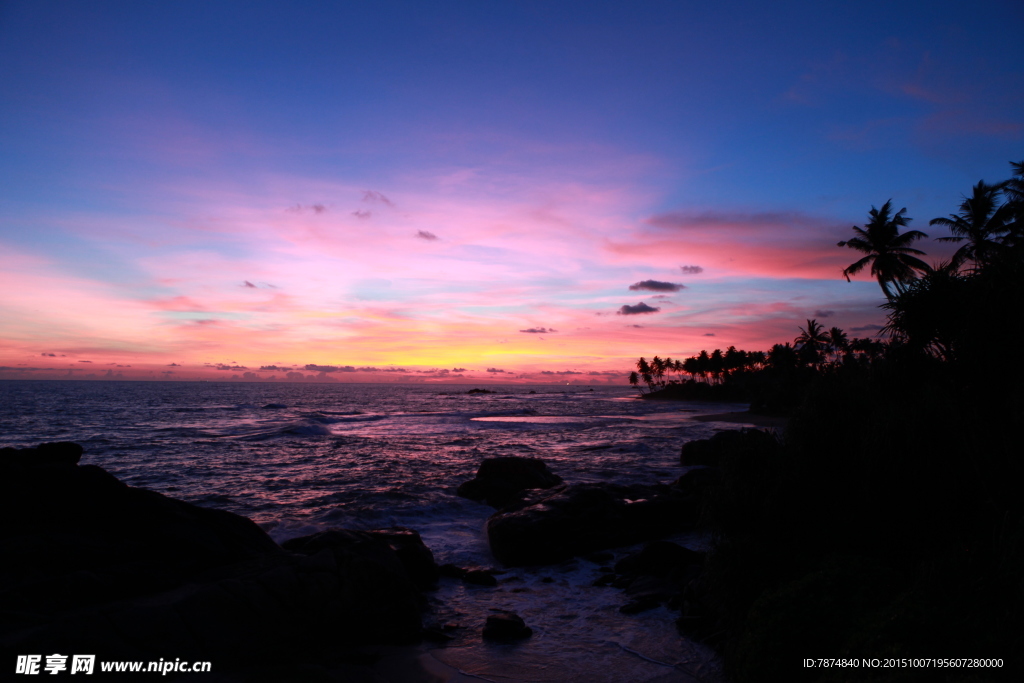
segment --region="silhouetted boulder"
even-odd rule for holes
[[[374,530],[367,532],[386,542],[398,557],[406,571],[416,586],[422,590],[430,589],[436,585],[439,577],[439,572],[431,551],[423,542],[418,532],[404,527],[393,527],[384,529]]]
[[[627,545],[690,527],[695,523],[698,512],[695,500],[677,493],[667,486],[628,486],[606,483],[562,485],[547,491],[529,491],[517,501],[492,515],[487,522],[487,532],[492,552],[502,562],[509,565],[549,564],[608,548]]]
[[[702,500],[709,490],[722,483],[722,473],[717,467],[693,467],[671,484],[672,489],[685,496],[693,496]]]
[[[0,514],[5,521],[0,533],[0,600],[5,615],[0,620],[0,643],[7,652],[94,652],[100,659],[155,660],[170,653],[184,659],[216,661],[221,668],[289,657],[337,642],[408,642],[419,635],[421,599],[418,589],[436,582],[437,570],[431,554],[415,532],[399,528],[368,532],[333,530],[290,541],[284,550],[252,521],[229,512],[203,508],[124,484],[98,466],[76,464],[82,451],[76,444],[48,444],[32,449],[0,449]]]
[[[619,608],[620,613],[631,615],[636,614],[656,608],[660,605],[661,601],[657,597],[651,596],[645,596],[633,600]]]
[[[8,447],[0,448],[0,463],[12,466],[62,465],[77,465],[83,453],[83,447],[77,443],[69,442],[51,442],[41,444],[34,448],[19,449]]]
[[[778,439],[769,431],[756,429],[723,430],[710,438],[687,442],[681,447],[680,464],[685,466],[702,465],[717,467],[726,453],[742,451],[757,452],[769,456],[775,455],[779,449]]]
[[[672,542],[660,540],[648,543],[641,551],[627,556],[616,563],[614,568],[616,573],[622,574],[645,575],[659,577],[668,577],[680,568],[692,564],[703,564],[704,555]]]
[[[500,508],[510,503],[521,492],[528,489],[549,489],[562,483],[562,478],[552,473],[542,459],[511,456],[483,459],[475,478],[460,485],[457,491],[458,496],[485,502],[495,508]]]
[[[484,639],[506,642],[524,639],[532,636],[533,630],[527,626],[522,618],[513,612],[503,611],[487,617],[485,626],[482,634]]]
[[[498,583],[497,579],[488,571],[480,569],[470,569],[462,576],[462,580],[468,584],[489,587],[496,587]]]

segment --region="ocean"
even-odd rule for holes
[[[686,470],[678,465],[681,444],[737,425],[692,421],[693,416],[743,410],[745,405],[640,401],[628,387],[298,383],[35,381],[0,381],[0,446],[31,446],[46,441],[76,441],[86,449],[82,462],[102,466],[123,481],[199,505],[227,510],[252,518],[278,542],[331,527],[365,529],[404,525],[419,532],[439,563],[499,567],[489,553],[483,526],[493,508],[455,496],[457,485],[472,478],[483,458],[514,455],[541,458],[568,483],[610,481],[622,483],[669,483]],[[713,651],[680,635],[673,624],[677,614],[663,607],[629,617],[617,611],[628,600],[620,590],[590,586],[600,573],[598,565],[579,558],[557,566],[510,569],[499,577],[499,588],[471,587],[449,578],[430,596],[435,620],[462,626],[448,646],[419,645],[420,659],[452,680],[535,681],[720,681]],[[534,630],[534,637],[513,646],[483,643],[478,635],[490,609],[515,610]],[[671,539],[698,550],[705,540],[690,532]],[[495,393],[467,393],[477,386]],[[616,560],[631,549],[615,549]]]

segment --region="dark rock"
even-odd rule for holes
[[[658,599],[650,597],[644,597],[630,602],[619,608],[620,613],[632,615],[658,607],[661,603]]]
[[[483,639],[507,642],[529,638],[533,632],[531,628],[526,626],[524,620],[513,612],[504,611],[488,616],[483,631]]]
[[[547,491],[535,491],[526,493],[516,502],[492,515],[487,522],[488,537],[492,552],[505,565],[522,565],[555,563],[602,549],[626,545],[691,527],[696,521],[697,507],[693,499],[679,494],[666,486],[628,486],[601,483],[591,484],[562,485]]]
[[[439,578],[439,572],[431,551],[424,544],[418,532],[402,527],[391,527],[393,528],[369,531],[372,535],[385,541],[396,554],[417,587],[423,591],[435,586]]]
[[[420,598],[417,588],[437,579],[432,557],[416,533],[401,528],[369,532],[333,530],[287,543],[292,552],[281,548],[252,521],[225,511],[203,508],[123,484],[100,467],[77,464],[82,448],[74,444],[46,444],[36,449],[0,449],[0,513],[5,522],[0,531],[0,602],[4,607],[0,638],[6,650],[22,652],[90,652],[102,659],[155,660],[171,651],[184,658],[216,660],[222,668],[284,658],[344,639],[354,642],[409,642],[420,633]]]
[[[462,579],[465,575],[467,570],[450,563],[446,563],[438,568],[439,575],[445,577]]]
[[[609,552],[604,551],[587,554],[582,558],[596,564],[602,564],[614,559],[614,555]]]
[[[702,465],[717,467],[725,454],[744,451],[760,453],[767,457],[775,455],[780,447],[777,437],[767,430],[750,429],[720,431],[710,438],[688,442],[681,447],[680,464],[685,466]]]
[[[491,574],[485,570],[478,569],[466,570],[462,578],[465,583],[475,585],[490,587],[496,587],[498,583],[497,579]]]
[[[676,621],[676,627],[681,634],[700,640],[705,640],[711,631],[712,623],[710,619],[704,615],[681,615]]]
[[[483,460],[474,479],[464,483],[458,487],[457,494],[463,497],[484,502],[496,508],[501,508],[513,501],[518,494],[527,489],[549,489],[561,483],[562,479],[550,471],[542,459],[511,456],[509,457],[489,458]]]
[[[680,493],[684,495],[691,495],[701,498],[713,487],[721,483],[722,476],[720,470],[716,467],[705,467],[694,467],[679,477],[671,486]]]
[[[493,394],[498,392],[489,390],[477,388],[475,388],[468,391],[467,390],[467,394]]]
[[[682,594],[682,587],[665,578],[652,576],[638,576],[625,589],[626,594],[635,599],[651,598],[663,603],[674,596]]]
[[[455,638],[442,630],[442,629],[434,627],[430,627],[422,629],[421,636],[424,640],[440,643],[447,643]]]
[[[0,449],[0,462],[5,462],[14,465],[28,466],[45,465],[77,465],[83,453],[83,447],[77,443],[69,442],[50,442],[41,444],[35,448],[18,449],[7,447]]]
[[[633,581],[633,577],[625,575],[615,575],[615,578],[611,581],[609,585],[615,588],[624,589],[628,587]]]
[[[667,541],[653,541],[645,546],[640,552],[629,555],[615,564],[615,571],[620,574],[647,575],[661,577],[667,577],[681,567],[692,564],[701,564],[704,558],[703,554],[686,548],[675,543]]]

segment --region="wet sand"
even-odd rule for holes
[[[724,413],[694,416],[691,419],[695,421],[704,422],[722,422],[744,424],[749,424],[763,428],[773,428],[779,430],[784,429],[789,419],[788,417],[778,416],[761,415],[748,412],[729,412]]]

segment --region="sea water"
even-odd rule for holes
[[[694,421],[693,416],[743,410],[743,405],[640,401],[629,387],[536,385],[490,386],[491,393],[468,393],[472,385],[305,383],[0,381],[0,446],[32,446],[44,441],[76,441],[86,449],[82,462],[102,466],[124,482],[204,506],[228,510],[252,518],[278,541],[333,527],[361,529],[402,526],[418,530],[439,563],[498,567],[487,546],[484,525],[493,508],[455,496],[458,484],[471,478],[484,457],[537,456],[569,483],[607,481],[648,484],[671,482],[685,470],[678,465],[681,444],[736,425]],[[602,573],[597,564],[579,559],[549,567],[508,569],[495,588],[471,587],[449,578],[430,596],[433,612],[426,618],[459,626],[447,647],[421,645],[421,662],[450,680],[535,681],[713,681],[720,677],[715,655],[705,646],[682,637],[674,627],[676,614],[663,607],[630,617],[617,611],[628,599],[618,590],[590,585]],[[531,639],[510,645],[488,644],[478,637],[487,615],[497,608],[515,611],[535,630]],[[700,549],[701,537],[683,533],[672,540]],[[631,549],[615,549],[616,560]]]

